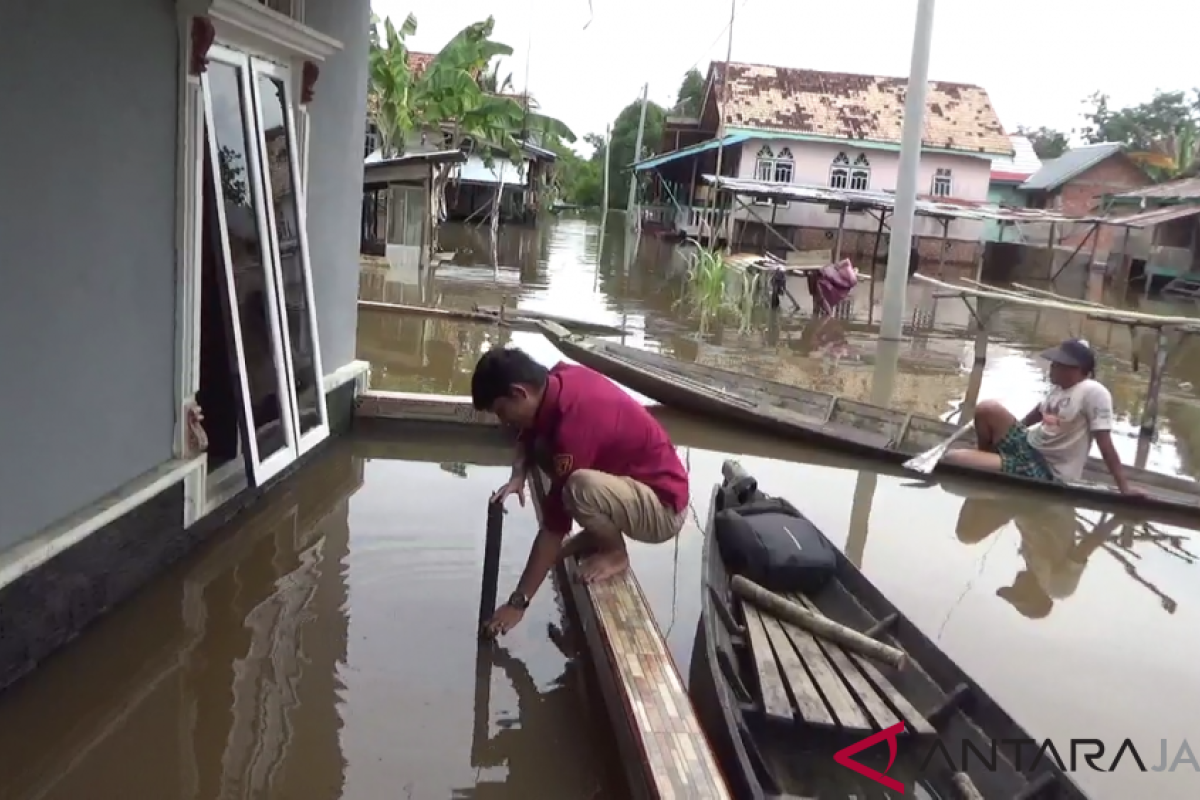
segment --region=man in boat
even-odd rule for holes
[[[1038,480],[1067,482],[1081,479],[1093,439],[1120,492],[1129,495],[1141,494],[1127,482],[1122,465],[1111,438],[1113,407],[1110,391],[1095,379],[1095,354],[1085,340],[1070,339],[1040,354],[1050,363],[1049,378],[1052,388],[1043,400],[1020,421],[997,401],[984,401],[977,406],[973,418],[979,449],[950,450],[942,459],[949,463],[1004,472]]]
[[[629,566],[624,535],[646,543],[662,543],[675,537],[682,527],[689,498],[688,475],[664,429],[638,401],[602,375],[582,366],[561,363],[548,370],[518,348],[493,348],[478,360],[471,382],[474,408],[489,411],[520,432],[511,478],[491,497],[497,503],[514,494],[524,505],[524,484],[535,466],[551,479],[542,507],[543,521],[515,592],[486,626],[489,634],[505,633],[520,621],[530,601],[556,560],[581,555],[580,575],[588,583],[617,576]],[[574,520],[584,530],[566,539]]]

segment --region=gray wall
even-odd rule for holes
[[[310,111],[312,122],[307,203],[308,232],[323,368],[327,374],[355,358],[356,341],[359,252],[367,80],[367,48],[370,8],[369,0],[309,0],[304,4],[307,24],[341,41],[345,47],[322,65]]]
[[[0,0],[0,550],[171,457],[174,417],[176,33],[174,3],[163,0]]]

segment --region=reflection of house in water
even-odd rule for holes
[[[362,485],[363,463],[346,448],[337,448],[313,465],[293,488],[275,497],[177,577],[158,584],[108,623],[107,637],[84,640],[33,678],[0,711],[0,749],[7,765],[0,777],[0,796],[71,800],[82,798],[148,798],[291,797],[335,800],[341,797],[345,762],[341,753],[338,668],[346,659],[348,620],[342,562],[348,551],[349,497]],[[116,770],[111,765],[130,751],[138,752],[138,769]],[[70,713],[46,714],[50,707],[70,709]],[[77,679],[86,663],[87,680]]]

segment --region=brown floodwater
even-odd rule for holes
[[[508,453],[464,437],[340,442],[177,567],[161,577],[0,698],[0,800],[444,798],[588,800],[623,797],[608,730],[589,690],[585,665],[563,636],[560,600],[550,585],[538,594],[525,621],[488,658],[479,659],[474,637],[487,496],[507,475]],[[1111,754],[1128,737],[1143,755],[1146,773],[1125,758],[1114,773],[1096,773],[1080,762],[1076,777],[1096,798],[1195,798],[1200,768],[1187,760],[1157,773],[1163,739],[1171,765],[1186,740],[1200,759],[1200,685],[1193,676],[1200,653],[1200,534],[1158,524],[1103,525],[1095,513],[974,483],[926,485],[851,459],[662,411],[664,421],[692,474],[692,521],[675,543],[632,547],[633,564],[682,674],[687,675],[699,608],[700,520],[724,458],[738,456],[769,492],[787,496],[811,517],[901,609],[1039,739],[1103,739]],[[424,281],[372,265],[363,269],[364,297],[465,308],[509,298],[523,306],[627,325],[629,343],[866,397],[875,365],[869,324],[854,321],[816,337],[797,320],[771,345],[762,330],[716,330],[701,336],[677,304],[680,256],[654,241],[629,254],[618,225],[604,233],[590,221],[565,219],[539,228],[505,231],[498,269],[487,263],[486,232],[449,229],[442,240],[461,254]],[[360,324],[360,356],[372,361],[374,385],[400,390],[466,394],[473,362],[484,348],[512,342],[551,364],[559,355],[540,336],[364,312]],[[970,344],[942,329],[966,326],[960,310],[910,289],[917,329],[903,348],[894,403],[946,415],[961,401],[968,379]],[[1031,404],[1044,384],[1032,352],[1071,332],[1069,321],[1012,314],[991,348],[981,396]],[[1186,347],[1173,358],[1163,428],[1148,463],[1165,471],[1194,474],[1191,442],[1200,437],[1191,385],[1200,369]],[[1104,377],[1114,386],[1125,432],[1135,429],[1144,372],[1132,372],[1129,334],[1088,325],[1085,334],[1105,348]],[[513,507],[506,519],[500,591],[511,590],[536,527],[530,510]],[[932,311],[939,333],[925,330]]]
[[[1123,525],[1046,497],[964,483],[927,486],[868,465],[679,417],[668,426],[693,472],[694,519],[700,519],[723,458],[736,454],[757,474],[764,489],[788,496],[856,560],[888,596],[1038,738],[1104,740],[1111,756],[1128,737],[1144,756],[1145,773],[1125,758],[1113,773],[1096,772],[1080,762],[1075,778],[1098,798],[1194,797],[1200,781],[1200,685],[1191,677],[1200,651],[1200,534],[1131,518]],[[499,243],[498,266],[490,263],[484,231],[451,228],[443,233],[442,247],[462,245],[454,261],[422,274],[403,274],[378,262],[363,265],[363,298],[462,309],[499,303],[623,326],[625,342],[682,358],[870,400],[877,355],[873,340],[880,310],[863,286],[856,290],[849,318],[814,326],[797,317],[773,332],[764,320],[710,327],[703,334],[680,300],[685,260],[675,248],[653,239],[629,243],[619,222],[603,230],[591,219],[566,219],[534,229],[509,229]],[[996,316],[978,396],[1027,411],[1047,388],[1045,372],[1035,353],[1070,335],[1087,337],[1101,354],[1100,374],[1115,394],[1117,447],[1128,464],[1134,461],[1152,343],[1147,333],[1043,310],[1007,306]],[[473,361],[488,347],[516,344],[550,365],[562,357],[542,336],[487,326],[363,312],[359,328],[360,356],[373,363],[372,385],[389,390],[468,394]],[[891,404],[944,418],[959,408],[970,381],[974,339],[965,305],[957,299],[937,299],[930,288],[915,283],[908,288],[906,339],[900,349]],[[698,600],[700,534],[693,524],[674,547],[637,547],[633,562],[681,668],[690,657]],[[1145,456],[1147,468],[1195,478],[1200,462],[1200,347],[1190,338],[1175,349],[1169,363],[1158,433]],[[1055,290],[1153,313],[1187,315],[1194,307],[1132,296],[1123,299],[1096,284]],[[1183,758],[1169,769],[1186,742],[1198,763]],[[1155,772],[1165,739],[1169,768]]]

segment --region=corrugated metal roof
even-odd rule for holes
[[[1116,195],[1119,200],[1143,198],[1162,200],[1187,200],[1200,198],[1200,177],[1192,177],[1172,181]]]
[[[1124,226],[1142,229],[1179,219],[1200,215],[1200,205],[1175,205],[1143,212],[1124,217],[1115,218]]]
[[[751,137],[747,134],[733,134],[720,139],[709,140],[673,151],[655,156],[635,164],[632,169],[639,171],[647,170],[678,159],[687,157],[716,148],[722,144],[728,146],[745,141]]]
[[[1052,191],[1101,161],[1121,151],[1123,146],[1119,143],[1102,143],[1073,148],[1058,158],[1043,162],[1040,169],[1021,185],[1022,190]]]
[[[746,179],[722,177],[707,174],[702,176],[704,181],[734,194],[766,199],[788,200],[812,203],[845,203],[883,211],[893,211],[895,204],[895,195],[889,192],[841,190],[816,186],[768,182]],[[916,202],[917,215],[946,219],[996,220],[1014,223],[1100,223],[1129,227],[1142,227],[1137,223],[1129,224],[1122,218],[1074,217],[1048,210],[1025,208],[1012,208],[986,204],[954,203],[918,198]]]
[[[732,62],[728,67],[724,124],[729,127],[794,132],[831,138],[900,144],[908,78],[864,75]],[[1013,149],[985,90],[975,85],[933,81],[929,83],[922,141],[926,147],[978,154],[1010,155]],[[720,91],[725,62],[714,62],[710,68],[710,84]]]
[[[1009,136],[1014,150],[1013,156],[999,156],[992,159],[991,171],[993,180],[1004,180],[1020,182],[1035,174],[1042,166],[1042,162],[1035,152],[1032,142],[1026,137],[1020,136]]]

